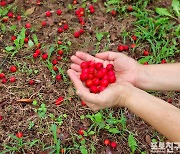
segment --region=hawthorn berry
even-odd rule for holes
[[[144,65],[148,65],[148,62],[144,62]]]
[[[5,78],[3,78],[1,82],[2,83],[4,84],[7,83],[7,79]]]
[[[81,28],[79,31],[80,35],[81,35],[85,32],[84,29]]]
[[[60,41],[57,42],[58,45],[62,45],[62,42]]]
[[[40,49],[36,49],[35,52],[36,53],[39,55],[41,54],[41,50]]]
[[[161,59],[161,64],[163,64],[167,63],[167,61],[163,59],[162,61]]]
[[[144,50],[143,55],[144,56],[148,56],[149,54],[148,50]]]
[[[21,16],[19,14],[16,18],[17,20],[21,20]]]
[[[78,132],[78,134],[83,136],[84,134],[84,129],[81,128]]]
[[[59,75],[56,75],[56,79],[57,81],[61,81],[62,78],[61,75],[57,74]]]
[[[26,23],[25,26],[27,29],[31,28],[31,24],[30,23]]]
[[[0,121],[4,120],[3,119],[2,115],[1,117],[0,115]]]
[[[99,90],[97,86],[91,86],[90,89],[91,92],[96,94],[97,92],[98,94]]]
[[[61,60],[61,56],[57,56],[56,58],[59,62]]]
[[[17,71],[17,67],[15,65],[11,65],[13,66],[10,66],[9,70],[11,70],[9,71],[13,73]]]
[[[46,17],[49,17],[53,14],[49,11],[48,11],[45,13]]]
[[[41,56],[43,60],[46,60],[48,58],[48,54],[47,53],[43,53],[45,54],[41,54],[43,55]]]
[[[0,73],[0,79],[1,79],[5,78],[5,74],[4,73]]]
[[[114,10],[112,10],[111,13],[112,16],[116,16],[116,11]]]
[[[22,138],[23,137],[23,133],[22,132],[18,132],[16,135],[17,138]]]
[[[91,14],[93,14],[95,11],[94,6],[92,5],[90,5],[89,8]]]
[[[125,52],[126,51],[130,49],[129,48],[126,44],[124,47]]]
[[[109,76],[108,79],[109,83],[115,83],[116,81],[116,77],[113,75]]]
[[[13,41],[14,41],[18,38],[16,36],[12,36],[11,39]]]
[[[134,34],[133,36],[130,37],[135,41],[137,40],[137,38]]]
[[[114,68],[115,67],[111,64],[108,64],[106,67],[106,68],[108,71],[112,71]]]
[[[10,18],[13,18],[14,16],[15,15],[11,12],[10,12],[6,15]]]
[[[86,103],[83,101],[81,101],[81,105],[84,106],[86,106]]]
[[[3,17],[3,22],[7,22],[8,20],[8,18],[7,17]]]
[[[110,141],[111,140],[107,139],[103,141],[105,142],[103,143],[107,146],[110,145]]]
[[[124,52],[124,46],[123,45],[119,45],[118,47],[118,51],[122,52],[123,50]]]
[[[63,50],[59,50],[56,52],[60,55],[63,55]]]
[[[82,70],[84,68],[88,68],[88,62],[82,62],[80,66],[81,66]]]
[[[86,87],[91,88],[89,87],[93,86],[93,80],[88,79],[85,84],[86,84]]]
[[[128,6],[127,9],[129,12],[133,11],[133,7],[132,6]]]
[[[59,27],[61,28],[58,28],[58,33],[62,33],[63,32],[63,28]]]
[[[8,80],[11,82],[15,82],[16,80],[16,78],[14,77],[12,77]]]
[[[102,86],[99,86],[99,92],[103,92],[101,91],[105,90],[106,87]]]
[[[63,27],[64,30],[68,30],[69,27],[68,24],[64,24]]]
[[[56,71],[58,71],[58,68],[55,66],[53,66],[53,70]]]
[[[59,97],[58,98],[55,102],[55,105],[60,105],[64,100],[65,99],[61,96]]]
[[[115,142],[111,142],[110,146],[114,149],[117,147],[117,143]]]
[[[99,62],[95,64],[95,68],[98,70],[100,70],[103,66],[103,64]]]
[[[58,62],[55,58],[54,60],[53,58],[52,63],[54,65],[58,64]]]
[[[31,79],[30,78],[29,83],[30,85],[34,85],[35,84],[35,80]]]
[[[0,6],[6,6],[7,5],[6,1],[1,1],[0,4]]]
[[[88,73],[81,73],[80,76],[80,80],[82,81],[86,81],[88,78]]]
[[[60,9],[56,11],[57,15],[61,15],[62,13],[62,11]]]
[[[24,43],[28,43],[29,39],[27,36],[24,40]]]
[[[39,55],[39,54],[35,52],[34,54],[33,52],[33,58],[37,58]]]
[[[44,21],[41,22],[42,27],[44,27],[48,24]]]
[[[109,81],[104,79],[103,78],[100,82],[100,85],[104,87],[107,87],[109,85]]]
[[[76,32],[74,32],[74,36],[75,38],[79,38],[80,36],[80,32],[78,31]]]

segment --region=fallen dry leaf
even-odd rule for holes
[[[150,146],[151,142],[151,137],[148,135],[146,135],[145,138],[146,141]]]
[[[33,99],[18,99],[20,100],[16,100],[16,102],[25,103],[32,103],[33,101]]]
[[[33,8],[30,8],[25,11],[25,15],[30,15],[34,12],[35,8],[36,7],[31,7]]]

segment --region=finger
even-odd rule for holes
[[[83,84],[80,80],[78,76],[78,72],[75,71],[71,69],[70,68],[67,72],[67,73],[69,76],[74,85],[78,92],[79,91],[87,91],[87,87],[86,89]]]
[[[80,58],[81,60],[86,61],[90,61],[99,62],[103,63],[103,60],[96,58],[95,57],[83,52],[76,52],[76,56]]]
[[[118,57],[120,53],[112,52],[108,52],[110,51],[107,52],[99,53],[94,56],[96,57],[103,60],[108,60],[113,61]]]
[[[82,60],[76,56],[73,55],[71,58],[71,61],[76,64],[80,65],[83,61],[84,60]]]
[[[72,70],[76,71],[77,72],[81,72],[81,70],[80,65],[74,64],[74,63],[70,65],[72,66],[70,66]]]

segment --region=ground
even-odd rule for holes
[[[71,0],[65,1],[42,1],[38,2],[34,0],[24,1],[22,0],[8,1],[8,6],[0,8],[1,29],[0,44],[0,72],[4,73],[8,79],[7,83],[0,83],[0,116],[2,116],[0,123],[0,153],[50,153],[48,152],[57,153],[59,146],[61,153],[98,153],[130,153],[135,148],[135,153],[150,153],[150,148],[151,142],[163,142],[168,140],[160,134],[148,124],[125,108],[121,109],[106,109],[94,114],[87,106],[82,106],[80,98],[76,95],[74,87],[66,73],[71,63],[70,57],[77,51],[82,51],[94,55],[99,52],[113,51],[118,52],[117,47],[121,44],[125,44],[129,46],[129,50],[122,52],[142,63],[156,64],[165,59],[168,63],[180,62],[180,54],[178,46],[179,42],[179,21],[171,6],[171,2],[167,0],[153,2],[146,0],[147,4],[142,2],[125,1],[112,1],[114,5],[110,5],[107,0],[89,1],[83,0],[81,1],[77,0],[77,4]],[[179,92],[159,92],[149,91],[149,93],[169,102],[180,109],[180,99]],[[22,47],[16,48],[10,37],[14,35],[24,39],[20,34],[27,23],[31,23],[31,28],[26,30],[26,36],[30,39],[29,43],[23,43]],[[51,61],[57,57],[57,50],[61,49],[64,53],[57,65],[60,72],[55,72],[52,68]],[[81,7],[85,7],[85,25],[80,24],[74,11]],[[40,49],[42,53],[48,53],[48,59],[44,62],[41,57],[33,58],[33,54],[39,42],[41,45]],[[160,16],[155,11],[156,7],[167,8],[175,18]],[[117,142],[117,148],[112,149],[104,145],[105,138]],[[14,17],[9,19],[7,22],[3,22],[3,18],[7,17],[7,13],[4,15],[2,10],[7,10],[14,13]],[[74,37],[73,33],[81,28],[85,29],[85,33],[78,38]],[[60,34],[56,30],[67,22],[69,29]],[[17,72],[11,73],[8,68],[13,65],[17,66]],[[55,105],[55,102],[61,95],[64,99],[60,105]],[[91,14],[88,8],[92,4],[95,8],[95,13]],[[58,82],[55,78],[56,74],[62,74],[62,80]],[[50,18],[45,16],[45,11],[51,11],[52,15]],[[22,132],[24,137],[16,138],[17,132]],[[16,78],[16,81],[12,83],[8,80],[12,76]],[[149,51],[149,56],[143,56],[144,49]],[[78,134],[79,129],[84,129],[84,136]],[[41,21],[47,21],[47,26],[41,27]],[[59,17],[56,13],[58,9],[62,9],[62,13]],[[116,16],[111,15],[112,9],[116,9]],[[34,80],[36,84],[30,85],[28,80]],[[136,42],[131,38],[132,34],[137,37]],[[16,19],[16,15],[21,15],[21,20]],[[128,6],[133,6],[133,10],[127,10]],[[137,46],[132,48],[132,43]],[[115,130],[109,130],[109,126]],[[7,49],[13,47],[12,51]],[[59,40],[63,44],[58,44]],[[9,9],[6,7],[13,6]],[[35,38],[37,36],[38,43]],[[100,120],[99,122],[96,117]]]

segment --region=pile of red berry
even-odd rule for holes
[[[111,64],[109,64],[104,68],[102,63],[98,62],[99,63],[94,63],[93,61],[89,61],[87,62],[82,62],[81,65],[82,73],[81,71],[80,77],[81,81],[83,81],[84,82],[86,87],[90,89],[90,92],[94,93],[98,93],[103,91],[108,85],[114,83],[116,80],[116,78],[114,70],[114,66]]]

